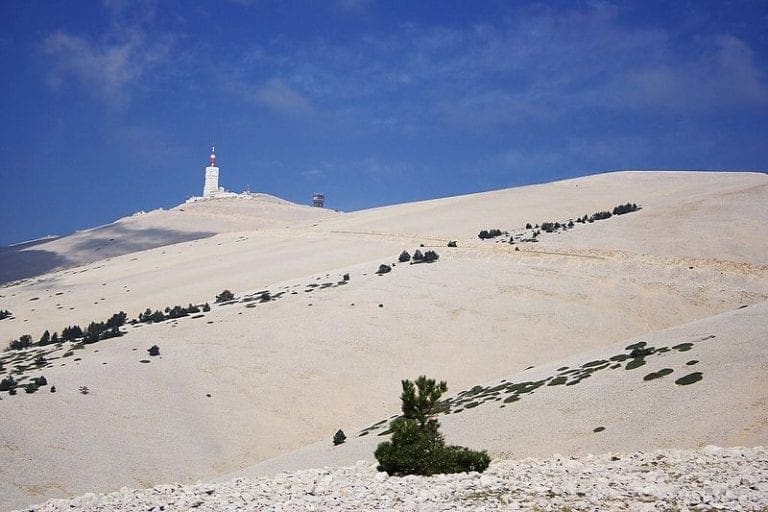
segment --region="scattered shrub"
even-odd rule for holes
[[[272,298],[269,291],[264,291],[260,296],[260,302],[264,303],[265,302],[269,302]]]
[[[380,443],[374,454],[380,465],[378,469],[385,471],[391,475],[406,475],[411,474],[426,475],[475,471],[483,472],[488,466],[491,460],[485,451],[479,452],[456,446],[446,446],[443,435],[439,431],[439,423],[434,417],[439,409],[440,398],[447,390],[447,384],[443,382],[438,383],[421,375],[414,383],[408,380],[402,381],[402,390],[401,398],[403,415],[390,422],[391,441]]]
[[[702,380],[702,372],[694,372],[678,379],[675,382],[675,384],[682,385],[689,385]]]
[[[77,325],[72,326],[68,326],[62,330],[62,341],[75,341],[75,340],[83,337],[83,330]]]
[[[344,443],[346,439],[346,436],[343,430],[339,429],[335,434],[333,438],[333,443],[335,446]]]
[[[21,350],[30,347],[32,344],[32,339],[30,335],[26,334],[27,335],[22,335],[19,339],[10,341],[9,345],[6,350]]]
[[[380,275],[391,272],[391,270],[392,270],[390,266],[385,264],[381,264],[379,267],[378,271],[376,273]]]
[[[414,262],[417,262],[423,260],[423,255],[420,250],[417,249],[414,253],[412,258]]]
[[[47,380],[44,376],[40,376],[40,377],[33,378],[32,381],[33,382],[38,386],[44,386],[48,384]]]
[[[344,282],[348,282],[350,279],[350,275],[349,273],[345,273],[342,277],[342,278]]]
[[[36,392],[38,390],[38,386],[33,382],[31,382],[25,385],[25,392],[29,394]]]
[[[98,341],[121,336],[123,335],[118,326],[113,323],[112,327],[107,327],[106,322],[91,322],[87,328],[83,336],[83,343],[88,344],[96,343]]]
[[[481,230],[478,236],[481,239],[489,239],[497,237],[502,235],[502,231],[500,229],[494,228],[495,229],[485,230]]]
[[[430,263],[435,261],[440,258],[439,257],[439,256],[435,251],[429,250],[424,253],[423,261],[427,263]]]
[[[204,312],[209,312],[211,308],[210,309],[210,305],[207,302],[203,305],[202,310]]]
[[[45,331],[38,342],[38,345],[44,346],[50,344],[51,342],[51,336],[49,331],[45,329]]]
[[[611,212],[607,211],[601,211],[594,213],[591,217],[591,219],[596,220],[602,220],[610,218],[612,216]]]
[[[453,248],[457,247],[457,241],[450,241],[447,243],[447,247],[453,247]]]
[[[407,251],[403,251],[399,256],[398,261],[402,263],[403,262],[405,262],[410,261],[411,257],[411,256]]]
[[[0,310],[0,320],[2,320],[8,318],[12,316],[12,314],[10,311],[6,310]]]
[[[13,377],[9,375],[3,379],[0,383],[0,391],[9,391],[15,388],[18,384]]]
[[[229,290],[223,290],[221,293],[216,296],[215,302],[218,303],[227,302],[235,299],[235,295]]]
[[[114,314],[106,321],[105,326],[107,329],[111,329],[115,327],[119,327],[125,324],[127,318],[127,314],[121,310],[120,312]]]
[[[51,386],[50,391],[51,393],[55,393],[56,392],[56,388],[55,386]]]
[[[150,356],[157,356],[160,354],[160,350],[158,346],[156,345],[154,345],[148,349],[148,352]]]
[[[612,212],[614,216],[615,215],[622,215],[631,212],[637,211],[640,208],[634,203],[625,203],[627,204],[615,206]]]
[[[525,229],[532,229],[532,225],[530,223],[526,223]]]
[[[144,313],[139,314],[139,322],[143,323],[156,322],[163,322],[166,318],[164,313],[158,310],[152,313],[151,309],[147,308]]]

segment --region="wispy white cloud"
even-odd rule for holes
[[[764,105],[768,96],[768,82],[746,42],[734,36],[705,34],[692,38],[679,38],[672,30],[623,24],[620,7],[608,2],[594,2],[567,11],[538,7],[522,9],[513,17],[497,23],[450,28],[403,24],[388,33],[372,33],[341,45],[322,39],[261,49],[258,62],[243,65],[271,70],[309,103],[345,121],[354,120],[386,129],[411,130],[419,126],[426,130],[445,123],[480,130],[502,125],[521,126],[533,122],[552,122],[565,115],[596,108],[623,111],[627,109],[714,109],[740,105]]]
[[[121,105],[129,101],[132,86],[136,85],[149,71],[161,64],[168,54],[168,45],[147,45],[141,33],[135,33],[121,42],[98,44],[78,36],[60,31],[49,35],[42,44],[43,52],[55,60],[48,76],[50,83],[55,86],[59,86],[71,76],[101,101],[113,106]]]
[[[273,78],[261,83],[253,85],[243,81],[231,80],[225,83],[225,89],[236,94],[249,103],[280,113],[289,114],[311,114],[312,108],[309,101],[302,95],[279,78]]]
[[[129,4],[121,0],[105,0],[104,4],[110,14],[111,24],[98,39],[88,38],[61,30],[56,31],[45,37],[40,46],[42,53],[52,61],[47,78],[52,86],[59,87],[72,78],[99,100],[113,107],[125,105],[129,101],[134,90],[150,72],[163,64],[169,57],[172,45],[172,36],[152,39],[140,24],[152,18],[154,11],[152,2],[142,2],[138,15],[134,14]]]

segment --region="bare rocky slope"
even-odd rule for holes
[[[2,378],[11,373],[22,385],[43,374],[49,383],[34,394],[0,392],[0,503],[16,507],[60,497],[175,481],[190,482],[244,472],[249,475],[369,460],[386,421],[358,437],[366,428],[398,412],[399,380],[425,374],[448,381],[455,406],[441,420],[451,442],[488,449],[494,457],[517,457],[677,448],[767,444],[765,303],[768,296],[768,237],[760,236],[768,220],[768,176],[754,173],[625,172],[342,214],[281,203],[264,198],[208,200],[157,214],[160,224],[175,231],[196,229],[209,235],[181,241],[160,235],[150,245],[79,265],[0,287],[0,310],[9,309],[14,317],[0,321],[0,340],[9,340],[103,319],[122,309],[133,319],[146,309],[210,302],[227,287],[238,299],[199,315],[156,323],[125,326],[126,335],[87,345],[65,343],[1,354]],[[640,210],[532,237],[524,225],[571,220],[628,202],[638,203]],[[62,256],[106,237],[99,230],[51,241]],[[400,251],[436,250],[441,258],[433,264],[398,264]],[[642,342],[659,350],[637,362],[626,347]],[[509,233],[493,240],[478,240],[478,231],[495,227]],[[329,447],[332,434],[341,427],[351,439],[339,448]],[[383,262],[393,267],[387,275],[374,274]],[[160,346],[160,357],[147,356],[150,345]]]

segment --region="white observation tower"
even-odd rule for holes
[[[219,168],[216,164],[215,147],[212,145],[209,164],[205,169],[205,180],[204,184],[203,197],[214,197],[219,191],[218,178],[219,180]]]

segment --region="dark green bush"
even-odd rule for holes
[[[154,322],[163,322],[166,318],[165,314],[161,311],[157,310],[153,313],[151,309],[147,308],[144,313],[139,314],[139,322],[145,323]]]
[[[423,261],[427,263],[430,263],[439,259],[439,256],[435,251],[429,250],[424,253],[424,256]]]
[[[439,422],[433,417],[440,411],[440,398],[447,389],[447,385],[444,381],[437,384],[435,380],[421,376],[414,383],[408,380],[402,381],[402,390],[401,398],[403,415],[390,422],[391,441],[380,443],[374,454],[379,463],[379,469],[391,475],[406,475],[411,474],[426,475],[475,471],[483,472],[490,464],[490,458],[485,451],[479,452],[456,446],[446,446],[444,438],[439,431]]]
[[[339,429],[335,434],[333,438],[333,443],[334,445],[338,445],[344,443],[346,439],[346,436],[343,430]]]
[[[417,262],[423,260],[423,255],[420,250],[417,249],[414,253],[412,258],[414,262]]]
[[[8,350],[19,350],[27,348],[32,345],[32,340],[31,336],[27,334],[28,335],[22,335],[19,339],[15,340],[11,340],[7,349]]]
[[[593,214],[591,218],[595,220],[602,220],[610,218],[612,216],[611,212],[605,211],[601,211]]]
[[[615,215],[621,215],[626,213],[633,212],[639,209],[638,205],[634,203],[625,203],[627,204],[615,206],[612,212],[614,216]]]
[[[203,305],[202,310],[204,312],[209,312],[211,308],[210,309],[210,305],[207,302]]]
[[[6,310],[0,310],[0,320],[2,320],[8,318],[12,316],[12,314],[10,311]]]
[[[392,270],[390,266],[385,264],[381,264],[379,267],[378,271],[376,273],[380,275],[383,274],[391,272],[391,270]]]
[[[497,237],[502,235],[502,231],[500,229],[494,228],[495,229],[485,230],[481,230],[478,236],[481,239],[489,239]]]
[[[159,347],[156,345],[154,345],[148,349],[148,352],[150,356],[158,356],[160,353]]]
[[[83,330],[77,325],[69,326],[63,329],[61,337],[62,341],[73,341],[79,338],[83,337]]]
[[[398,261],[402,263],[403,262],[405,262],[410,261],[411,257],[411,256],[407,251],[403,251],[399,256]]]
[[[13,377],[9,375],[3,379],[0,383],[0,391],[9,391],[15,388],[18,384]]]
[[[127,314],[121,310],[119,313],[115,313],[107,320],[105,325],[107,329],[111,329],[114,327],[119,327],[125,324],[127,318]]]
[[[457,247],[457,241],[452,240],[447,243],[447,247],[449,247],[453,248]]]
[[[235,296],[230,290],[223,290],[221,293],[216,296],[215,302],[218,303],[227,302],[233,300],[234,300]]]

